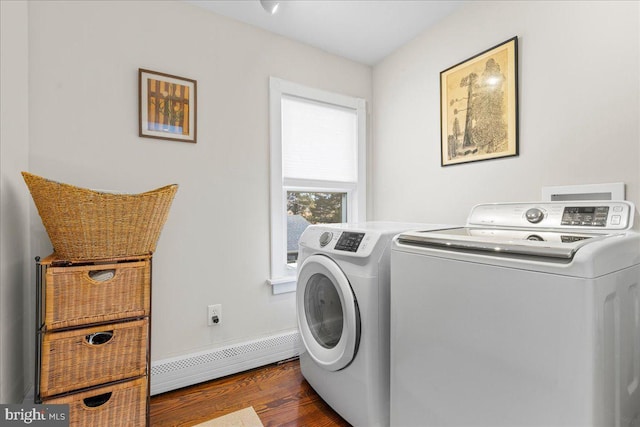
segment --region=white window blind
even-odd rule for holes
[[[357,182],[357,153],[358,149],[357,126],[357,115],[355,110],[329,104],[316,102],[301,98],[286,96],[282,97],[282,138],[283,160],[283,174],[285,178],[338,181],[343,182]]]
[[[364,221],[366,213],[366,100],[311,88],[272,77],[270,81],[270,179],[271,239],[271,273],[267,283],[273,285],[274,294],[295,291],[298,248],[298,239],[309,224]]]

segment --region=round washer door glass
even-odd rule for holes
[[[311,276],[305,288],[304,303],[305,316],[311,332],[315,340],[323,347],[329,349],[334,348],[338,343],[343,331],[343,308],[338,291],[329,278],[321,273],[316,273]]]
[[[321,255],[313,255],[306,259],[300,268],[298,276],[297,293],[298,323],[304,345],[312,359],[321,366],[330,371],[337,371],[347,366],[355,357],[360,337],[360,317],[356,301],[347,278],[337,264],[328,257]]]

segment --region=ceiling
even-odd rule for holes
[[[276,14],[271,15],[264,10],[258,0],[184,0],[190,3],[214,12],[316,47],[331,53],[368,65],[374,65],[388,55],[461,6],[465,2],[456,0],[282,0]]]

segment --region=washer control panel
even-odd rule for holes
[[[565,201],[561,202],[506,203],[496,204],[484,204],[475,206],[468,217],[467,225],[505,227],[559,229],[594,229],[621,230],[630,229],[634,227],[635,207],[632,203],[625,201]]]
[[[358,249],[365,236],[365,233],[359,232],[342,232],[334,248],[336,250],[341,250],[351,252],[357,252]]]
[[[326,231],[322,233],[319,238],[319,243],[321,247],[325,247],[332,239],[333,237],[333,233],[329,231]]]
[[[340,254],[358,257],[366,257],[370,255],[373,249],[381,237],[381,234],[373,230],[341,230],[337,228],[321,227],[308,227],[300,238],[299,245],[328,253]]]

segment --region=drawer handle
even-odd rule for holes
[[[98,332],[84,336],[89,345],[101,345],[105,344],[111,340],[113,336],[113,331],[104,331],[102,332]]]
[[[101,395],[91,397],[83,399],[85,406],[90,407],[98,407],[102,405],[103,405],[109,401],[112,395],[112,392],[108,392]]]
[[[90,278],[95,281],[100,282],[105,282],[110,280],[114,278],[115,274],[115,269],[108,269],[104,270],[95,270],[91,271],[88,273]]]

